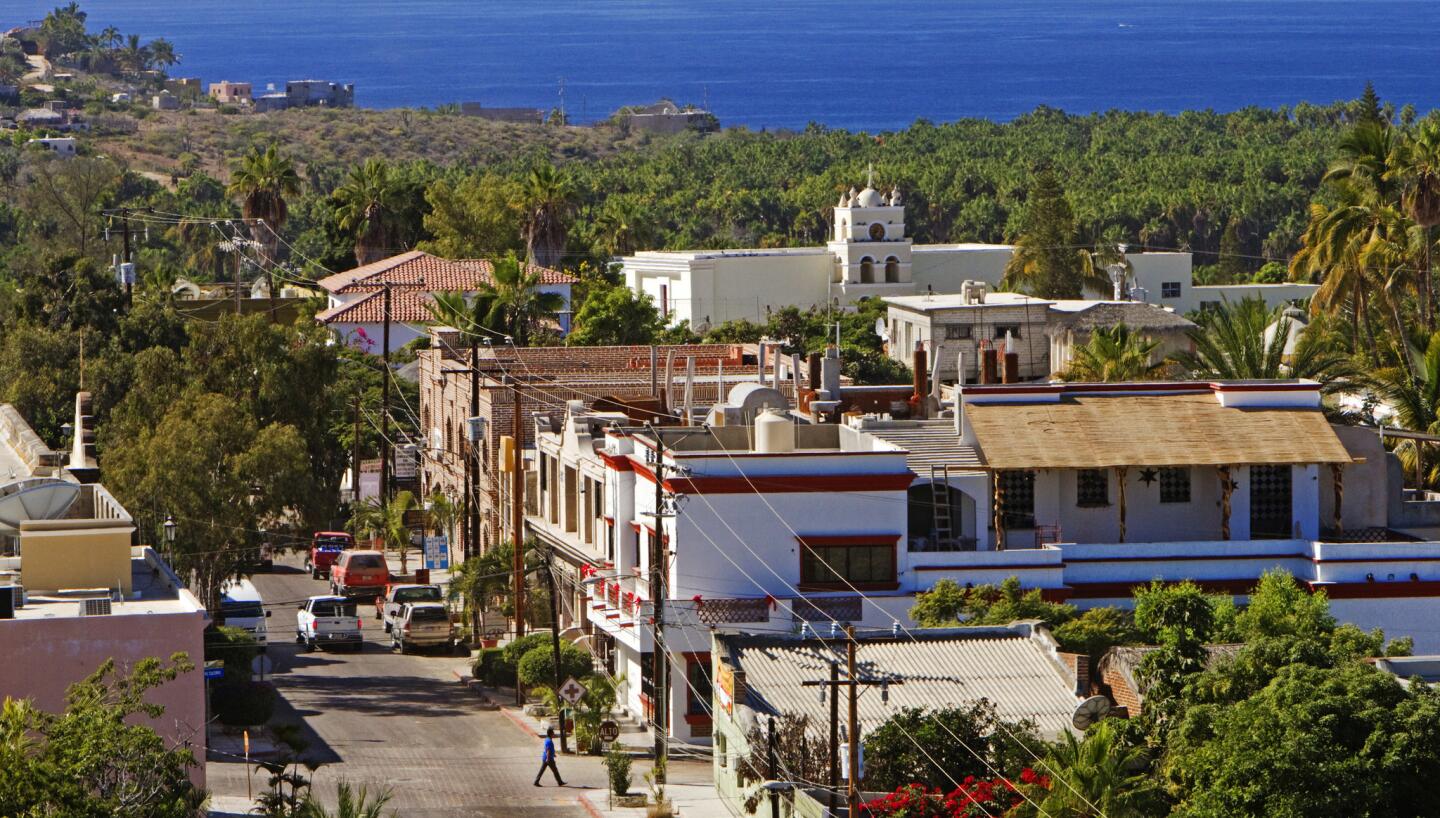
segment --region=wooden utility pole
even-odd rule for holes
[[[831,661],[830,666],[831,672],[830,676],[829,749],[828,802],[829,812],[833,815],[836,811],[836,804],[839,775],[839,758],[838,754],[839,740],[839,720],[838,716],[839,706],[839,662]]]
[[[521,392],[517,383],[512,379],[511,383],[513,407],[512,430],[513,438],[511,470],[512,474],[511,511],[513,554],[512,564],[514,588],[515,632],[517,640],[525,634],[524,538],[523,533],[523,500],[524,482],[522,470],[523,464],[521,445],[523,429]]]
[[[856,645],[853,625],[846,625],[845,630],[847,645],[847,674],[849,682],[848,715],[848,758],[847,795],[848,815],[852,818],[859,815],[859,795],[858,782],[860,775],[860,754],[861,740],[858,717],[858,692],[856,662]]]
[[[132,256],[129,220],[130,211],[128,207],[120,210],[122,221],[122,241],[121,274],[124,285],[127,308],[132,305],[133,301],[132,291],[133,285],[131,277],[124,272],[124,265],[131,262]]]
[[[352,512],[358,505],[360,500],[361,458],[361,416],[360,395],[358,391],[353,399],[353,428],[351,474],[352,488]]]
[[[486,445],[485,435],[481,434],[473,443],[470,454],[470,466],[473,470],[473,477],[466,495],[466,506],[471,539],[467,539],[465,552],[470,555],[476,555],[480,553],[478,545],[480,538],[479,505],[475,496],[479,489],[480,477],[480,457],[481,447]],[[479,417],[479,381],[478,358],[478,339],[472,335],[470,343],[470,371],[469,375],[470,409],[470,418]]]
[[[776,748],[777,740],[775,719],[770,715],[768,722],[767,748],[768,754],[768,776],[771,781],[778,780],[778,765]],[[769,794],[771,818],[779,818],[779,810],[777,794],[772,788]]]
[[[553,548],[547,545],[545,549],[545,572],[549,599],[550,615],[552,622],[551,634],[552,648],[555,657],[554,668],[554,689],[558,695],[564,683],[560,658],[560,646],[557,597],[554,576]],[[566,735],[565,708],[562,703],[558,720],[561,753],[568,752]]]
[[[652,720],[655,728],[654,749],[657,771],[665,769],[668,752],[668,714],[669,692],[667,650],[663,639],[665,590],[664,585],[665,572],[663,507],[664,497],[664,442],[659,430],[651,426],[656,441],[654,509],[654,526],[651,536],[649,590],[653,611],[653,672],[654,688]],[[668,397],[668,365],[666,391]]]
[[[385,282],[383,287],[382,308],[383,325],[382,336],[382,408],[380,420],[381,452],[379,500],[382,505],[388,502],[390,496],[389,489],[391,448],[388,427],[391,385],[390,346],[391,290],[389,282]]]

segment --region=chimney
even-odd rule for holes
[[[1007,351],[1004,357],[1003,383],[1010,384],[1019,382],[1019,353]]]
[[[838,400],[840,396],[841,363],[837,347],[829,346],[824,357],[821,362],[821,385],[830,400]]]
[[[964,403],[963,398],[966,376],[966,368],[965,353],[962,351],[957,354],[957,381],[953,395],[954,401],[953,416],[957,438],[963,433],[963,409]]]
[[[808,370],[809,388],[812,390],[817,390],[821,388],[821,353],[811,352],[808,357]]]
[[[912,356],[913,374],[913,395],[911,400],[912,406],[917,412],[922,412],[921,406],[928,392],[927,385],[928,370],[927,365],[927,356],[922,342],[917,342]]]
[[[757,353],[757,380],[761,386],[765,385],[766,381],[767,347],[767,340],[763,339],[758,342]]]
[[[995,348],[986,346],[982,351],[980,379],[981,384],[993,384],[998,382],[998,352]]]

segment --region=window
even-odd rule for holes
[[[944,327],[946,340],[963,340],[972,338],[972,326],[964,324],[948,324]]]
[[[869,256],[862,258],[860,265],[860,283],[874,283],[874,262]]]
[[[1022,337],[1019,325],[996,325],[993,337],[997,340],[1004,340],[1008,333],[1013,339],[1018,340]]]
[[[886,261],[884,270],[885,274],[885,281],[888,283],[899,283],[899,260],[894,256],[889,256]]]
[[[875,241],[883,241],[886,237],[886,229],[883,223],[876,222],[871,224],[868,231],[870,240]]]
[[[1034,528],[1034,492],[1035,472],[1026,470],[1007,470],[998,473],[998,487],[1001,493],[1001,513],[1003,526],[1008,529]]]
[[[1181,282],[1162,282],[1161,287],[1161,296],[1164,298],[1181,298]]]
[[[1191,499],[1191,488],[1190,471],[1186,468],[1163,468],[1159,470],[1160,493],[1160,503],[1189,503]]]
[[[1081,507],[1103,507],[1109,505],[1108,486],[1108,471],[1101,469],[1082,469],[1077,474],[1077,495],[1076,506]]]
[[[726,736],[723,732],[717,732],[714,736],[714,756],[717,760],[718,766],[724,768],[728,766],[728,750]]]
[[[860,586],[895,582],[895,549],[893,545],[868,545],[814,546],[806,545],[802,547],[801,568],[801,584],[805,585],[847,588],[851,585]]]
[[[687,666],[687,715],[708,717],[711,711],[713,694],[710,672],[710,655],[706,653],[686,654]]]

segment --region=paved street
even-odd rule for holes
[[[366,642],[362,653],[301,653],[293,643],[295,606],[307,596],[328,592],[327,585],[294,567],[277,564],[274,572],[252,578],[272,611],[269,654],[277,666],[273,679],[284,700],[279,720],[305,720],[313,744],[307,754],[327,764],[316,774],[317,788],[328,800],[338,779],[392,788],[392,806],[405,818],[440,816],[586,816],[578,796],[588,791],[591,801],[604,805],[604,770],[596,759],[561,758],[560,767],[570,787],[532,786],[540,752],[539,742],[504,712],[478,710],[476,697],[457,682],[452,671],[466,661],[455,656],[393,655],[369,605],[364,604]],[[207,768],[210,789],[218,796],[245,796],[245,765],[212,757]],[[254,775],[255,791],[265,788],[264,773]],[[644,786],[639,774],[644,762],[636,762],[636,786]]]

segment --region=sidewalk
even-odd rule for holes
[[[675,807],[675,815],[689,818],[736,818],[717,795],[713,783],[711,763],[707,760],[683,760],[672,758],[669,763],[666,795]],[[514,705],[513,691],[483,687],[471,679],[469,666],[455,668],[453,672],[458,681],[474,692],[477,704],[488,709],[494,708],[539,744],[551,722],[551,718],[531,716]],[[622,731],[618,743],[633,756],[631,794],[648,794],[644,773],[649,769],[654,747],[648,732]],[[579,793],[578,800],[592,818],[633,818],[644,814],[644,807],[613,807],[607,790],[592,791]],[[559,757],[561,767],[594,766],[603,774],[605,769],[602,757],[572,753]]]

